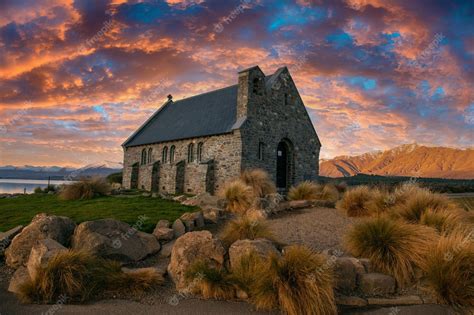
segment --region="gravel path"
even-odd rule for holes
[[[310,247],[316,250],[321,251],[327,249],[338,249],[343,250],[342,243],[343,236],[347,232],[348,228],[360,219],[347,217],[337,209],[329,208],[312,208],[310,209],[296,210],[279,215],[274,217],[269,220],[271,228],[278,240],[285,244],[302,244]]]

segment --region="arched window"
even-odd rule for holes
[[[264,160],[264,152],[265,144],[263,142],[259,142],[258,151],[258,159],[260,160]]]
[[[188,146],[188,163],[190,163],[194,161],[194,144],[192,143],[191,142]]]
[[[201,162],[202,161],[203,149],[203,144],[204,143],[200,142],[197,147],[197,158],[198,162]]]
[[[162,151],[162,161],[163,165],[165,163],[167,163],[168,148],[169,147],[165,146]]]
[[[173,146],[175,145],[171,146],[170,151],[170,163],[174,163],[175,157],[175,146]]]
[[[141,164],[144,165],[146,164],[147,160],[147,152],[145,147],[142,151],[141,158]]]
[[[151,148],[149,148],[148,151],[148,163],[152,163],[153,161],[152,153],[153,149]]]
[[[253,81],[253,93],[259,95],[261,94],[261,82],[260,78],[255,78]]]

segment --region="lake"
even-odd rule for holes
[[[39,180],[17,179],[0,179],[0,193],[23,193],[26,188],[26,193],[32,193],[36,187],[46,188],[48,184],[48,180]],[[52,185],[58,185],[72,183],[72,181],[51,180],[50,183]]]

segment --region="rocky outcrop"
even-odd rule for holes
[[[226,213],[225,210],[213,207],[202,208],[204,209],[202,211],[205,222],[205,223],[210,224],[217,224],[224,218]]]
[[[21,225],[9,230],[6,232],[1,232],[0,235],[0,257],[4,256],[4,253],[6,249],[10,244],[13,238],[22,231],[23,227],[22,225]]]
[[[185,278],[185,273],[191,264],[197,261],[202,261],[213,267],[221,267],[224,263],[225,250],[221,243],[218,239],[213,238],[212,234],[208,231],[200,231],[198,232],[190,232],[185,234],[176,240],[172,250],[170,263],[168,267],[168,272],[175,284],[178,291],[182,291],[186,290],[187,284]]]
[[[167,220],[159,220],[156,226],[156,228],[169,228],[170,226],[170,222]]]
[[[38,241],[33,247],[29,256],[27,264],[27,269],[30,276],[33,281],[36,277],[38,268],[46,266],[50,259],[59,253],[67,251],[67,248],[63,246],[57,242],[53,240],[48,238],[43,240]]]
[[[174,239],[174,230],[166,227],[157,227],[153,232],[153,234],[159,241],[166,242],[170,241]]]
[[[230,265],[232,269],[239,265],[242,258],[243,257],[252,253],[260,256],[263,258],[268,256],[272,254],[280,255],[279,251],[275,247],[272,242],[266,239],[262,239],[250,240],[247,239],[243,240],[239,240],[233,243],[229,249],[229,255]]]
[[[56,241],[62,245],[66,246],[70,243],[71,236],[76,226],[72,220],[66,217],[54,216],[49,216],[43,213],[35,216],[30,224],[23,229],[19,234],[14,237],[10,245],[5,252],[6,262],[9,266],[16,268],[26,263],[30,254],[32,248],[38,240],[49,238]]]
[[[188,232],[192,231],[196,228],[200,228],[204,227],[205,223],[202,211],[198,211],[196,212],[190,213],[186,213],[181,216],[180,219],[183,222],[186,227],[186,231]]]
[[[355,290],[357,286],[357,276],[366,273],[364,266],[356,258],[350,257],[339,257],[335,262],[335,266],[334,270],[336,283],[336,289],[341,292],[351,292]]]
[[[30,277],[27,268],[23,266],[20,266],[15,272],[12,277],[9,284],[8,291],[14,293],[19,293],[19,289],[21,285],[28,281],[30,281]]]
[[[90,221],[81,223],[76,229],[72,241],[73,249],[86,250],[100,257],[111,259],[125,263],[140,261],[150,255],[157,253],[160,249],[160,245],[155,236],[137,230],[126,223],[111,219],[102,219],[104,220]]]

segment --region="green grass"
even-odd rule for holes
[[[32,194],[14,198],[0,199],[0,231],[6,231],[18,225],[27,225],[36,214],[43,212],[52,215],[66,216],[74,220],[77,224],[86,221],[108,218],[116,219],[132,225],[136,224],[139,220],[138,216],[145,215],[148,217],[138,229],[149,233],[153,231],[157,222],[162,219],[173,221],[181,216],[183,213],[195,211],[198,208],[185,206],[179,203],[162,199],[139,196],[129,197],[101,197],[89,200],[85,200],[67,201],[58,199],[55,195],[36,195]]]

